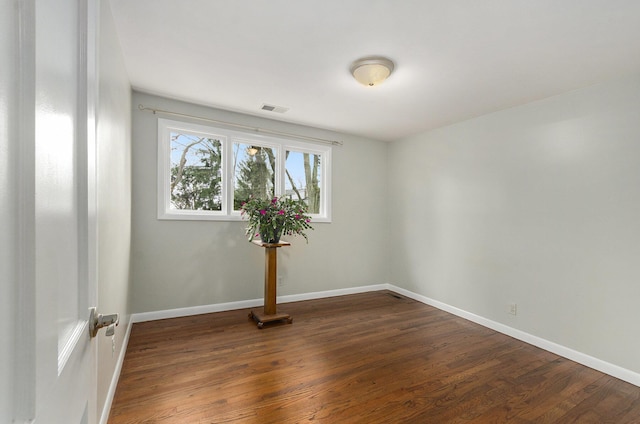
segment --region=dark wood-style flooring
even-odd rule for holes
[[[285,304],[278,307],[294,316],[293,324],[271,324],[260,330],[247,317],[248,309],[134,324],[108,423],[437,423],[640,423],[640,388],[424,304],[386,291],[382,291]]]

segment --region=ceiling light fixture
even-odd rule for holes
[[[356,80],[362,84],[368,86],[373,86],[378,85],[388,78],[394,69],[394,63],[387,58],[375,56],[376,57],[366,57],[356,61],[351,65],[350,70]]]

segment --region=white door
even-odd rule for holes
[[[20,268],[19,277],[14,386],[15,390],[13,413],[15,421],[54,424],[94,423],[96,419],[96,348],[89,335],[89,307],[96,304],[95,151],[95,48],[96,9],[93,0],[21,0],[19,16],[21,27],[19,57],[21,130],[19,206],[20,210],[19,258]]]

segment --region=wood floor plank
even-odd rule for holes
[[[138,423],[374,423],[624,423],[640,423],[640,388],[416,301],[384,291],[285,304],[283,308],[294,317],[293,325],[273,323],[260,330],[247,318],[248,309],[134,324],[109,419],[109,424]]]

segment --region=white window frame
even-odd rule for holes
[[[201,220],[238,221],[242,219],[239,211],[233,211],[234,178],[233,171],[233,143],[254,144],[273,148],[277,158],[275,184],[274,190],[277,197],[281,196],[285,191],[285,151],[289,150],[297,152],[316,154],[321,156],[320,164],[321,168],[320,183],[321,191],[320,214],[310,214],[313,222],[331,222],[331,160],[332,146],[299,141],[223,128],[159,118],[158,123],[157,200],[157,218],[161,220]],[[220,140],[222,146],[221,183],[222,211],[183,210],[172,209],[170,205],[171,157],[171,146],[170,133],[173,131],[183,132],[200,135]]]

